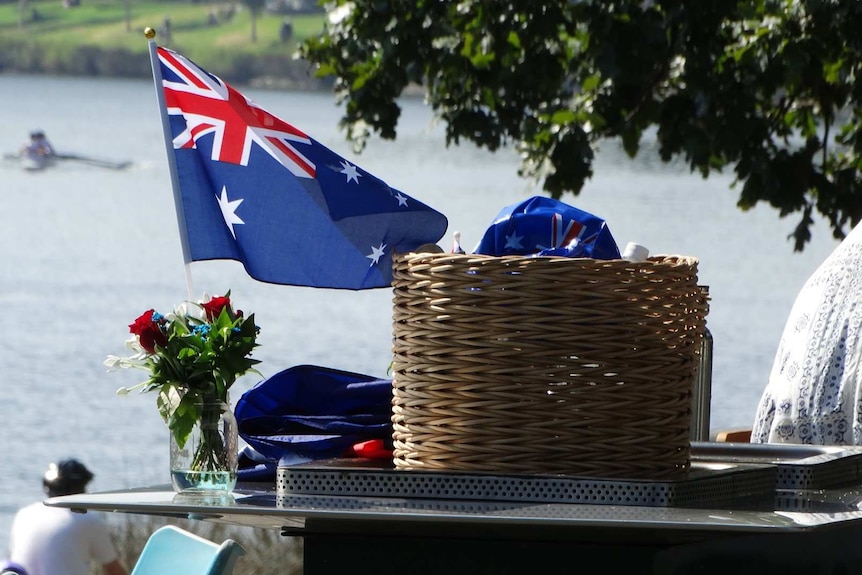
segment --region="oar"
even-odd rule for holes
[[[55,154],[55,157],[59,159],[81,161],[93,165],[113,169],[123,169],[131,165],[130,161],[122,162],[115,162],[89,157],[72,154]]]

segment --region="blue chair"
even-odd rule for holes
[[[220,545],[176,527],[168,525],[157,530],[150,536],[130,575],[230,575],[238,557],[246,552],[235,540],[227,539]]]

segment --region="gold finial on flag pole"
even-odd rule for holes
[[[151,27],[146,27],[144,30],[144,34],[147,39],[153,39],[156,35],[156,30]]]

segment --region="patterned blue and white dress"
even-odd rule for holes
[[[794,302],[779,345],[769,380],[758,406],[751,437],[751,443],[846,444],[862,445],[862,346],[862,224],[859,224],[807,280]]]

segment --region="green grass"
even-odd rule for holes
[[[171,38],[160,33],[156,38],[157,43],[177,50],[211,71],[232,70],[255,58],[291,60],[299,43],[322,30],[325,16],[322,12],[290,15],[294,34],[289,42],[281,43],[279,32],[285,16],[263,12],[256,20],[256,40],[252,42],[252,20],[250,12],[239,3],[196,3],[152,0],[144,1],[130,0],[128,18],[125,3],[120,0],[83,0],[78,8],[64,8],[60,0],[29,0],[25,9],[19,11],[19,1],[0,3],[0,48],[30,51],[6,66],[16,69],[43,65],[48,71],[75,67],[69,60],[70,56],[84,50],[101,53],[122,53],[141,56],[147,52],[147,42],[142,31],[149,26],[160,32],[165,18],[171,18]],[[211,12],[218,15],[218,22],[212,25],[207,22]],[[232,17],[228,17],[230,6],[235,8]]]

